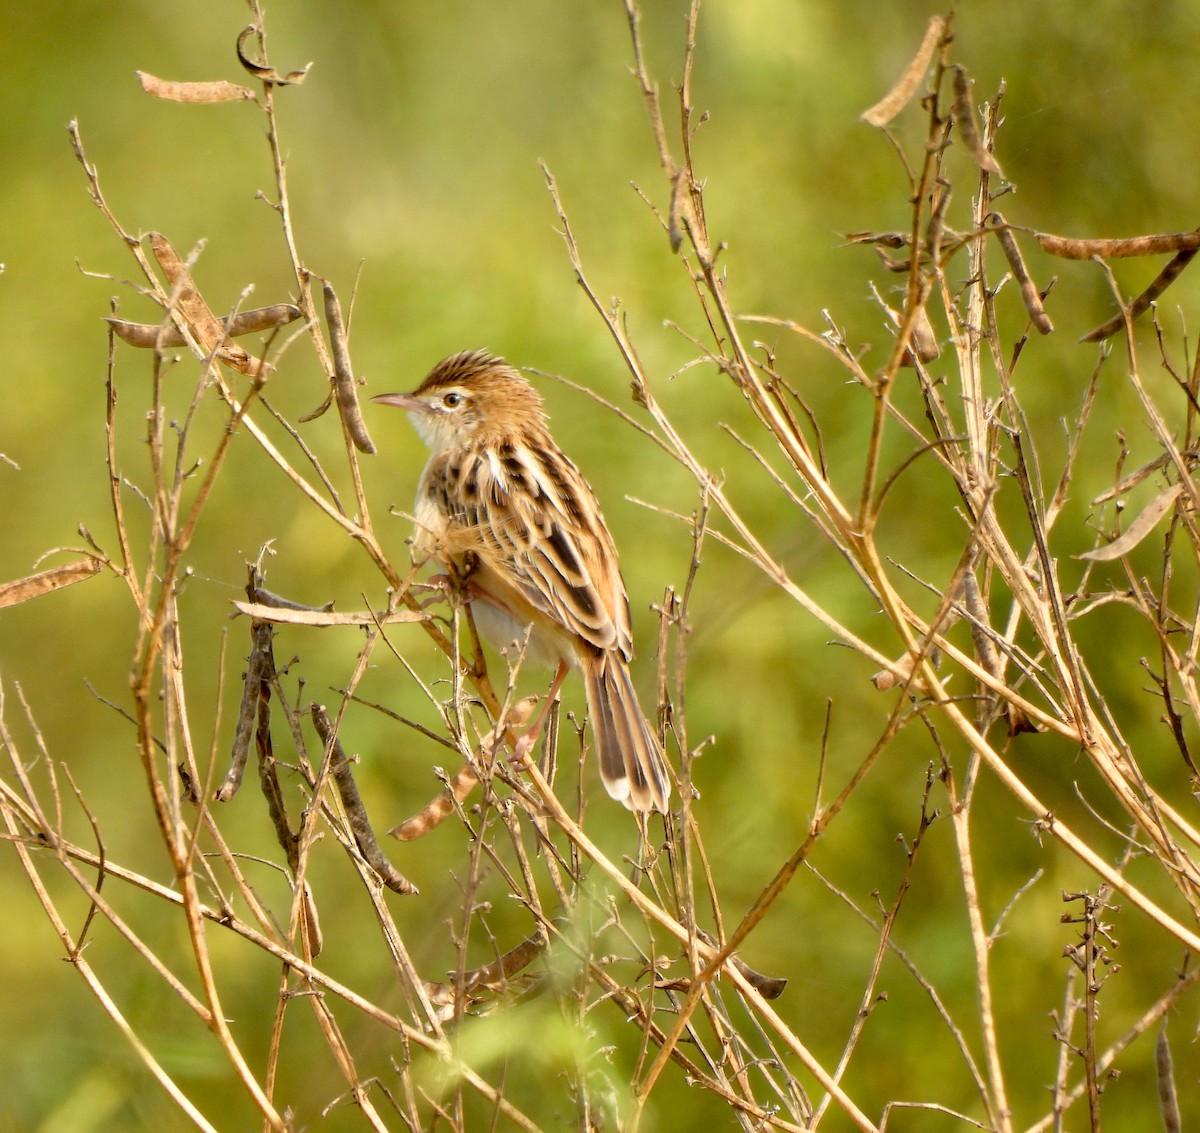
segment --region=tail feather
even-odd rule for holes
[[[667,812],[671,792],[670,781],[662,748],[640,708],[627,667],[614,653],[600,655],[585,667],[586,694],[602,780],[609,794],[631,810]]]

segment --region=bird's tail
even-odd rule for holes
[[[640,708],[627,666],[616,654],[608,653],[588,661],[584,666],[587,699],[602,780],[608,793],[631,810],[642,812],[656,810],[665,814],[668,809],[671,787],[663,750]]]

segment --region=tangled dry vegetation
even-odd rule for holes
[[[166,236],[135,236],[109,209],[78,134],[73,139],[91,196],[137,264],[140,292],[162,307],[158,327],[111,321],[108,436],[113,528],[93,537],[77,562],[9,585],[6,603],[108,572],[123,580],[136,630],[127,702],[115,705],[134,735],[159,841],[134,861],[109,855],[112,828],[125,820],[73,792],[70,757],[38,749],[38,725],[7,683],[2,738],[10,762],[0,787],[8,839],[79,977],[180,1112],[204,1130],[225,1125],[141,1032],[113,974],[133,964],[171,991],[198,1033],[206,1030],[267,1130],[322,1125],[320,1113],[297,1111],[298,1080],[323,1082],[328,1119],[379,1129],[674,1128],[660,1100],[687,1083],[686,1112],[747,1129],[884,1128],[904,1105],[939,1111],[942,1123],[999,1130],[1099,1127],[1106,1078],[1157,1037],[1158,1077],[1141,1104],[1178,1122],[1165,1020],[1195,982],[1200,936],[1200,833],[1192,820],[1197,684],[1195,453],[1200,372],[1162,330],[1153,339],[1170,384],[1157,396],[1144,376],[1133,327],[1158,319],[1154,301],[1200,246],[1196,234],[1117,241],[1065,240],[1012,227],[999,209],[1009,188],[996,156],[1003,92],[977,107],[945,21],[934,20],[907,74],[866,119],[891,141],[911,183],[911,222],[904,232],[860,232],[901,286],[878,301],[893,330],[887,364],[869,371],[833,321],[818,329],[740,311],[723,273],[720,237],[709,230],[691,90],[699,2],[692,9],[677,100],[662,93],[644,64],[637,7],[627,0],[636,74],[664,174],[647,203],[698,307],[695,359],[738,389],[758,424],[746,460],[769,471],[793,520],[835,547],[862,603],[883,615],[866,641],[790,574],[660,403],[620,309],[598,299],[551,172],[546,176],[572,267],[630,373],[638,444],[658,444],[695,478],[694,563],[718,540],[861,658],[892,713],[874,745],[837,782],[819,766],[810,826],[747,912],[732,911],[712,878],[690,774],[702,739],[688,733],[684,689],[691,580],[662,599],[658,718],[679,777],[678,809],[643,826],[635,859],[625,861],[590,837],[583,800],[552,789],[553,768],[583,757],[588,735],[555,718],[536,766],[513,767],[505,754],[529,707],[516,693],[520,657],[487,663],[460,607],[426,603],[420,566],[387,555],[359,469],[373,445],[358,404],[338,293],[309,266],[294,237],[276,108],[304,76],[271,69],[258,12],[238,48],[255,88],[141,78],[150,95],[181,101],[243,100],[264,117],[276,175],[276,211],[295,270],[296,304],[215,316]],[[214,725],[197,717],[184,642],[225,628],[183,624],[178,594],[193,548],[208,537],[206,502],[235,447],[284,473],[292,490],[280,509],[309,509],[355,540],[379,576],[387,605],[353,614],[300,607],[271,593],[256,562],[228,652],[247,657],[230,761],[205,749]],[[875,939],[857,1011],[833,1047],[815,1019],[789,1010],[786,980],[752,970],[737,955],[779,904],[900,734],[924,733],[930,776],[900,885],[861,914]],[[987,909],[979,879],[997,848],[978,845],[976,797],[981,779],[997,780],[1020,802],[1035,833],[1084,865],[1093,883],[1061,906],[1078,933],[1065,959],[1055,1058],[1046,1059],[1043,1093],[1012,1090],[1005,1057],[1044,1017],[1007,1034],[992,964],[1009,910]],[[1098,272],[1114,256],[1168,253],[1175,257],[1147,294],[1128,302],[1112,287],[1119,315],[1091,337],[1109,343],[1077,391],[1063,453],[1040,451],[1014,380],[1036,334],[1052,333],[1051,304],[1024,264],[1032,243]],[[346,714],[371,710],[356,695],[365,670],[384,659],[422,688],[439,713],[447,773],[442,794],[396,831],[401,851],[382,853],[338,737]],[[1093,442],[1086,428],[1101,374],[1119,370],[1136,394],[1159,454],[1132,472],[1120,463],[1098,507],[1094,549],[1064,568],[1058,526],[1077,469],[1111,461],[1111,439]],[[1077,628],[1111,603],[1136,612],[1159,646],[1142,671],[1159,697],[1166,762],[1128,744],[1094,676],[1096,644]],[[934,815],[954,832],[938,868],[957,879],[970,943],[970,994],[943,988],[893,930],[922,913],[904,898]],[[884,962],[898,957],[935,1012],[950,1055],[904,1099],[880,1093],[870,1067],[890,1055],[873,1022]],[[809,370],[844,379],[843,399],[872,414],[868,446],[832,466],[828,421],[752,335],[766,324],[809,345]],[[1085,821],[1064,821],[1010,756],[1017,738],[1055,734],[1095,770],[1106,796]],[[1155,993],[1103,1016],[1116,910],[1143,919],[1179,962]],[[949,484],[958,502],[939,551],[955,568],[935,578],[879,540],[885,509],[934,491]],[[335,704],[313,705],[299,672],[274,654],[279,625],[294,633],[356,634],[362,645]],[[324,417],[289,421],[270,404],[271,377],[310,348],[328,381]],[[444,823],[458,831],[444,894],[416,896],[395,860]],[[362,887],[361,918],[323,923],[312,863],[339,848],[344,884]],[[228,834],[225,813],[252,756],[263,796],[260,842],[249,848]],[[137,472],[114,406],[128,369],[151,371],[122,396],[146,399],[149,443]],[[270,959],[270,1003],[232,1021],[228,1005],[248,953]],[[449,976],[420,970],[412,955],[420,902],[431,902],[424,931],[450,934],[458,961]],[[332,962],[350,940],[373,952],[382,978],[371,990],[345,983]],[[499,938],[479,892],[498,884],[524,919],[526,937]],[[339,420],[344,443],[339,467],[326,467],[304,436]],[[558,1020],[540,1035],[553,1070],[523,1071],[529,1018]],[[404,659],[422,634],[445,654],[437,679]],[[923,144],[906,148],[890,129],[897,116],[924,117]],[[214,398],[225,408],[219,437],[196,424]],[[290,901],[264,897],[265,870],[286,879]],[[102,925],[125,942],[118,952],[87,947]],[[1124,567],[1125,586],[1093,582],[1105,563]],[[889,467],[886,447],[898,437],[911,455]],[[537,1000],[553,1004],[551,1016],[522,1013]]]

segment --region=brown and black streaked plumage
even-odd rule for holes
[[[530,655],[558,666],[553,692],[573,661],[582,670],[602,778],[608,793],[635,811],[668,810],[670,783],[663,751],[639,706],[628,671],[633,649],[628,602],[614,545],[590,485],[550,437],[540,395],[513,367],[481,350],[455,355],[439,363],[412,394],[383,394],[374,400],[407,409],[415,426],[432,451],[417,490],[417,550],[469,571],[467,594],[479,632],[499,646],[522,638],[528,629]]]

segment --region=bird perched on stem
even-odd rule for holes
[[[551,704],[572,662],[581,669],[602,779],[609,794],[635,812],[667,811],[671,788],[663,751],[639,706],[627,667],[632,653],[629,607],[615,548],[591,488],[550,436],[540,395],[515,368],[483,351],[456,354],[439,363],[412,394],[381,394],[372,400],[405,409],[432,453],[419,482],[415,511],[417,551],[448,563],[463,583],[477,629],[498,647],[528,637],[528,656],[558,666],[546,705]],[[536,738],[544,712],[517,747],[525,755]]]

